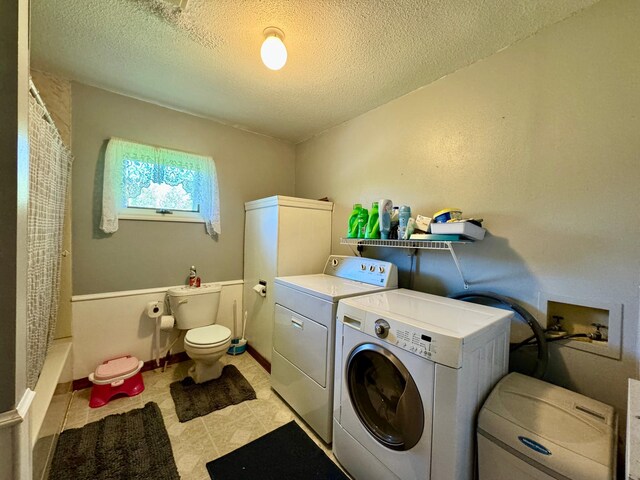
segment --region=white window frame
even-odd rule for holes
[[[114,141],[121,145],[132,145],[159,152],[166,156],[174,154],[188,158],[187,165],[204,165],[198,162],[211,162],[205,167],[210,174],[210,183],[206,183],[212,196],[210,200],[212,206],[199,205],[199,212],[166,209],[172,213],[160,213],[159,209],[140,207],[129,207],[120,203],[122,189],[119,185],[124,174],[121,160],[109,163],[109,159],[105,158],[105,175],[103,187],[103,215],[100,228],[107,233],[114,233],[118,228],[118,220],[153,221],[192,223],[204,223],[210,236],[217,236],[220,232],[219,205],[219,198],[215,165],[212,158],[181,151],[132,142],[113,137],[110,142]],[[121,155],[112,155],[112,157],[123,159]],[[105,216],[105,210],[113,213]],[[116,180],[108,177],[115,177],[121,180]],[[109,167],[110,175],[106,175]],[[144,156],[149,159],[145,151]],[[151,159],[155,158],[152,152]]]
[[[205,223],[205,221],[202,217],[199,212],[191,212],[171,210],[172,214],[160,213],[152,209],[148,209],[135,207],[126,207],[120,210],[118,216],[120,220],[154,221],[174,222],[193,223]]]

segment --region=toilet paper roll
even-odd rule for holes
[[[261,284],[256,284],[253,288],[253,290],[261,296],[264,297],[266,297],[266,286]]]
[[[164,303],[161,301],[153,301],[147,303],[146,310],[146,314],[151,318],[158,318],[162,316],[164,312]]]
[[[175,322],[174,316],[170,315],[162,315],[158,321],[160,330],[165,331],[173,329]]]

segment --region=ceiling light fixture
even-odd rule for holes
[[[271,70],[280,70],[285,64],[287,60],[287,49],[283,42],[284,34],[281,30],[275,27],[268,27],[263,32],[265,39],[261,48],[261,57],[264,64]]]

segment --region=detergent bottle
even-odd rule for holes
[[[348,227],[347,238],[358,238],[359,227],[358,222],[358,218],[359,214],[362,209],[362,205],[358,203],[353,205],[353,209],[349,218],[348,223]]]
[[[365,208],[361,208],[358,217],[358,238],[365,238],[365,235],[368,222],[368,210]]]
[[[379,217],[378,202],[373,202],[366,229],[365,236],[366,239],[380,239]]]
[[[383,199],[379,201],[379,222],[380,234],[382,239],[389,239],[389,236],[391,228],[391,212],[393,208],[392,200],[387,199]]]

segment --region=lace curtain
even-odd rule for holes
[[[190,194],[195,203],[200,205],[200,213],[205,223],[207,232],[211,237],[220,234],[220,221],[219,198],[217,175],[214,160],[209,157],[136,143],[117,138],[111,138],[108,143],[105,155],[103,190],[103,204],[100,228],[107,233],[112,233],[118,230],[118,213],[127,207],[127,199],[136,197],[153,182],[172,186],[181,185],[186,192]]]
[[[29,99],[29,139],[30,149],[28,214],[27,219],[27,253],[28,257],[27,274],[27,381],[30,389],[35,387],[55,332],[58,309],[65,203],[68,189],[73,158],[70,152],[63,142],[55,126],[44,119],[45,110],[30,94]]]

